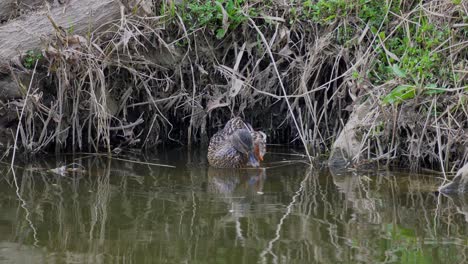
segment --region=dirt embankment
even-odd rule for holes
[[[448,1],[389,3],[382,1],[299,1],[288,5],[258,1],[189,1],[183,5],[176,1],[140,1],[124,3],[117,1],[69,1],[63,2],[32,1],[23,12],[17,12],[20,1],[15,1],[15,9],[9,4],[8,12],[0,12],[0,46],[1,68],[0,85],[1,93],[0,126],[7,149],[18,127],[20,149],[31,154],[46,151],[113,151],[128,147],[147,148],[163,143],[188,144],[202,144],[232,116],[242,116],[256,128],[265,131],[271,143],[288,144],[306,144],[311,155],[331,154],[332,161],[344,165],[371,162],[428,167],[452,171],[468,161],[467,35],[466,20],[468,7],[466,2]]]

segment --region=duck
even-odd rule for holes
[[[250,124],[246,122],[240,117],[234,117],[225,124],[224,128],[215,133],[210,140],[208,151],[208,162],[212,167],[221,168],[234,168],[255,167],[259,167],[261,162],[266,152],[266,134],[261,131],[255,131]]]

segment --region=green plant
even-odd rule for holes
[[[414,98],[416,94],[416,90],[415,86],[407,85],[400,85],[394,89],[381,100],[385,104],[398,104],[404,101],[405,100]]]
[[[458,80],[458,75],[454,74],[450,69],[450,63],[445,56],[446,51],[445,47],[449,46],[449,40],[453,35],[452,31],[448,25],[440,26],[430,22],[426,13],[422,12],[416,12],[407,19],[418,23],[409,23],[404,27],[398,27],[392,31],[392,35],[386,38],[384,31],[380,32],[377,41],[379,46],[374,49],[375,57],[373,69],[369,77],[376,84],[381,84],[397,78],[400,83],[404,83],[393,90],[382,99],[384,104],[388,104],[399,103],[405,100],[412,99],[415,95],[415,87],[422,87],[420,95],[430,96],[446,92],[442,87],[453,86]]]
[[[23,64],[26,68],[31,69],[33,68],[36,62],[37,61],[43,58],[43,57],[42,53],[38,51],[28,50],[26,53],[26,54],[23,59]]]
[[[188,8],[184,9],[182,18],[187,24],[191,25],[191,29],[199,27],[205,27],[213,31],[218,39],[224,38],[228,30],[232,30],[238,27],[242,23],[248,19],[243,13],[242,6],[245,1],[243,0],[217,0],[215,1],[207,1],[203,3],[196,1],[189,1],[187,5]]]
[[[312,20],[320,24],[331,24],[335,22],[339,19],[347,19],[351,17],[356,17],[360,19],[360,26],[368,25],[372,27],[376,27],[380,25],[385,17],[385,14],[389,8],[394,12],[399,12],[400,2],[402,1],[394,0],[390,8],[385,1],[378,1],[358,0],[354,1],[338,0],[320,0],[316,1],[312,0],[306,0],[302,2],[304,17]]]

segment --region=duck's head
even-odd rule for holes
[[[251,125],[245,122],[239,117],[235,117],[231,119],[225,124],[224,130],[229,134],[233,134],[236,130],[245,129],[249,131],[253,131]]]
[[[254,145],[254,141],[253,141],[251,133],[246,129],[239,129],[234,133],[230,136],[230,140],[233,147],[238,151],[244,155],[248,157],[248,165],[255,167],[259,167],[259,162],[258,155],[259,151],[258,147]]]

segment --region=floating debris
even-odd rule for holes
[[[73,164],[66,165],[52,169],[48,170],[50,172],[63,176],[65,176],[71,173],[78,173],[82,174],[87,172],[82,165],[75,163],[71,163]]]

